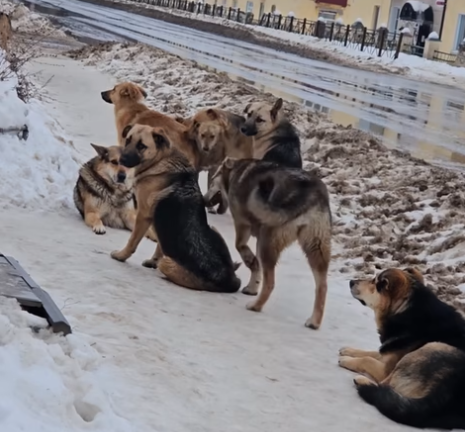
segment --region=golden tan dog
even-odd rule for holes
[[[115,118],[119,144],[123,145],[125,140],[122,135],[123,130],[128,126],[138,124],[147,125],[153,127],[162,127],[167,135],[169,140],[181,151],[185,154],[192,166],[198,168],[199,163],[195,147],[195,143],[188,138],[187,128],[171,117],[162,113],[153,110],[147,107],[142,101],[148,96],[145,91],[138,85],[128,82],[124,82],[116,85],[113,89],[101,92],[101,96],[104,101],[114,105]]]
[[[382,414],[399,423],[419,428],[465,429],[465,412],[463,408],[465,401],[465,320],[453,307],[442,302],[424,283],[422,275],[415,269],[400,270],[391,268],[383,271],[371,279],[350,281],[350,289],[353,297],[373,310],[381,344],[379,351],[367,351],[351,348],[341,348],[339,362],[340,366],[363,375],[357,376],[354,381],[361,398],[378,409]]]
[[[227,293],[236,292],[240,287],[240,281],[235,274],[238,265],[234,264],[225,241],[217,231],[209,226],[201,192],[197,180],[197,173],[184,155],[171,144],[163,129],[139,125],[126,128],[123,135],[127,138],[120,163],[129,168],[135,168],[138,210],[135,227],[127,244],[122,250],[113,252],[111,256],[116,260],[125,261],[134,253],[143,235],[149,227],[153,226],[158,238],[158,244],[154,255],[142,264],[147,267],[157,268],[170,280],[178,285],[197,290]]]

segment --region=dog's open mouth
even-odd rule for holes
[[[366,306],[366,302],[363,300],[357,298],[358,301],[364,306]]]

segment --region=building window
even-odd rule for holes
[[[274,5],[272,5],[271,9],[271,13],[274,13],[276,9],[276,6]]]
[[[251,1],[247,1],[246,6],[246,13],[252,13],[253,11],[253,2]]]
[[[458,23],[456,33],[456,38],[454,46],[454,51],[458,51],[460,45],[461,45],[465,38],[465,15],[461,14],[460,14],[458,18]]]
[[[335,11],[327,10],[320,10],[319,13],[318,18],[321,18],[326,21],[335,21],[337,14]]]

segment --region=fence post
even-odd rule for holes
[[[278,27],[276,28],[281,29],[282,15],[283,14],[280,14],[278,20]]]
[[[308,19],[304,18],[303,23],[301,34],[303,35],[305,33],[307,20]]]
[[[289,32],[293,32],[293,26],[294,20],[294,16],[291,16],[289,28]]]
[[[198,3],[197,6],[197,14],[199,14],[200,13],[201,3]]]
[[[378,57],[381,57],[384,46],[385,41],[386,39],[386,35],[388,31],[387,29],[383,28],[381,28],[380,31],[381,32],[380,37],[380,44],[379,48]]]
[[[239,22],[240,22],[240,9],[239,7],[236,11],[236,21]]]
[[[344,46],[347,46],[348,42],[349,35],[350,31],[350,25],[347,25],[346,30],[345,38],[344,42]]]
[[[232,8],[233,7],[229,7],[228,15],[227,19],[230,20],[231,20]]]
[[[216,16],[216,6],[218,5],[214,4],[212,8],[212,12],[211,14],[212,16]]]
[[[403,38],[403,33],[400,33],[399,38],[398,44],[397,45],[395,54],[394,59],[397,59],[399,56],[400,51],[402,46]]]
[[[333,40],[333,36],[335,24],[336,23],[332,22],[330,32],[329,40],[331,41]]]
[[[220,16],[222,19],[224,11],[224,6],[221,6],[220,9]]]
[[[266,27],[269,27],[270,25],[271,13],[268,13],[266,25]]]
[[[361,51],[364,51],[366,38],[367,31],[367,27],[364,27],[363,30],[362,40],[361,47]]]

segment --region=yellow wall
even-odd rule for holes
[[[455,42],[459,19],[459,15],[461,14],[465,15],[465,0],[448,0],[448,4],[447,6],[441,43],[439,47],[439,51],[450,53],[455,50]]]
[[[344,24],[353,24],[358,18],[362,19],[364,25],[371,29],[373,24],[374,7],[379,5],[380,9],[378,21],[378,26],[381,24],[388,24],[389,15],[391,0],[348,0],[348,6],[344,8],[324,3],[317,3],[313,0],[253,0],[253,12],[255,17],[259,17],[260,3],[264,3],[264,13],[271,12],[272,5],[275,5],[277,10],[286,16],[289,12],[293,12],[296,18],[306,18],[311,21],[317,21],[320,10],[333,10],[337,12],[338,18],[342,18]],[[246,10],[247,0],[237,0],[237,5],[242,11]],[[227,6],[234,6],[234,0],[227,0]],[[218,0],[218,4],[222,4],[222,0]]]

